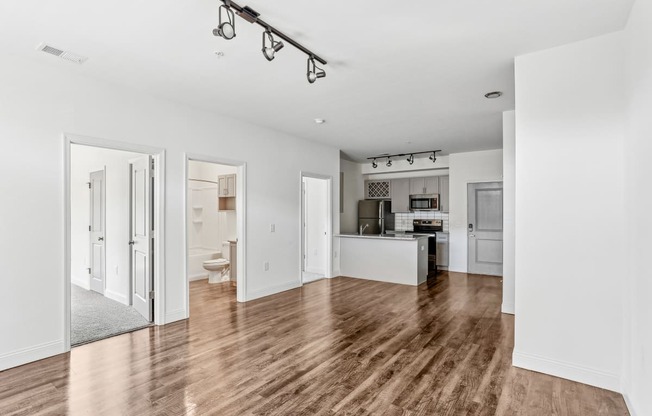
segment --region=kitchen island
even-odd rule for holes
[[[343,276],[386,282],[410,285],[416,286],[426,281],[428,273],[428,237],[407,234],[383,235],[340,234],[336,236],[340,241],[340,269]]]

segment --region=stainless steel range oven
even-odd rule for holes
[[[428,235],[428,279],[435,278],[437,273],[436,245],[436,233],[443,231],[443,225],[442,220],[436,219],[431,219],[427,220],[423,219],[415,219],[413,222],[413,234]]]

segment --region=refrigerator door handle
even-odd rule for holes
[[[383,219],[384,201],[380,201],[379,206],[379,210],[378,217],[379,219]]]
[[[384,223],[382,219],[379,219],[378,222],[380,233],[381,235],[385,233],[384,227]]]

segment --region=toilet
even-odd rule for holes
[[[230,281],[230,263],[228,258],[219,258],[207,260],[202,263],[204,269],[208,271],[209,275],[208,282],[211,283],[219,283],[226,282]],[[228,257],[230,253],[229,247],[230,247],[229,241],[223,243],[222,253],[227,255]]]

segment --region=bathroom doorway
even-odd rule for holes
[[[161,175],[163,167],[163,151],[96,139],[65,135],[66,174],[66,271],[65,318],[67,347],[76,346],[144,328],[161,321],[161,305],[155,302],[155,295],[161,287],[162,269],[157,262],[162,245],[155,242],[154,233],[161,238],[164,234],[160,219],[162,215]]]
[[[219,300],[227,302],[244,300],[244,263],[242,257],[244,253],[243,229],[244,225],[244,164],[203,157],[186,156],[186,188],[185,192],[186,230],[185,250],[186,274],[188,284],[187,297],[189,315],[200,311],[202,302]]]
[[[331,254],[332,250],[331,213],[332,208],[331,189],[332,177],[306,173],[301,174],[301,218],[302,222],[301,227],[301,280],[303,284],[329,277],[331,273]]]

